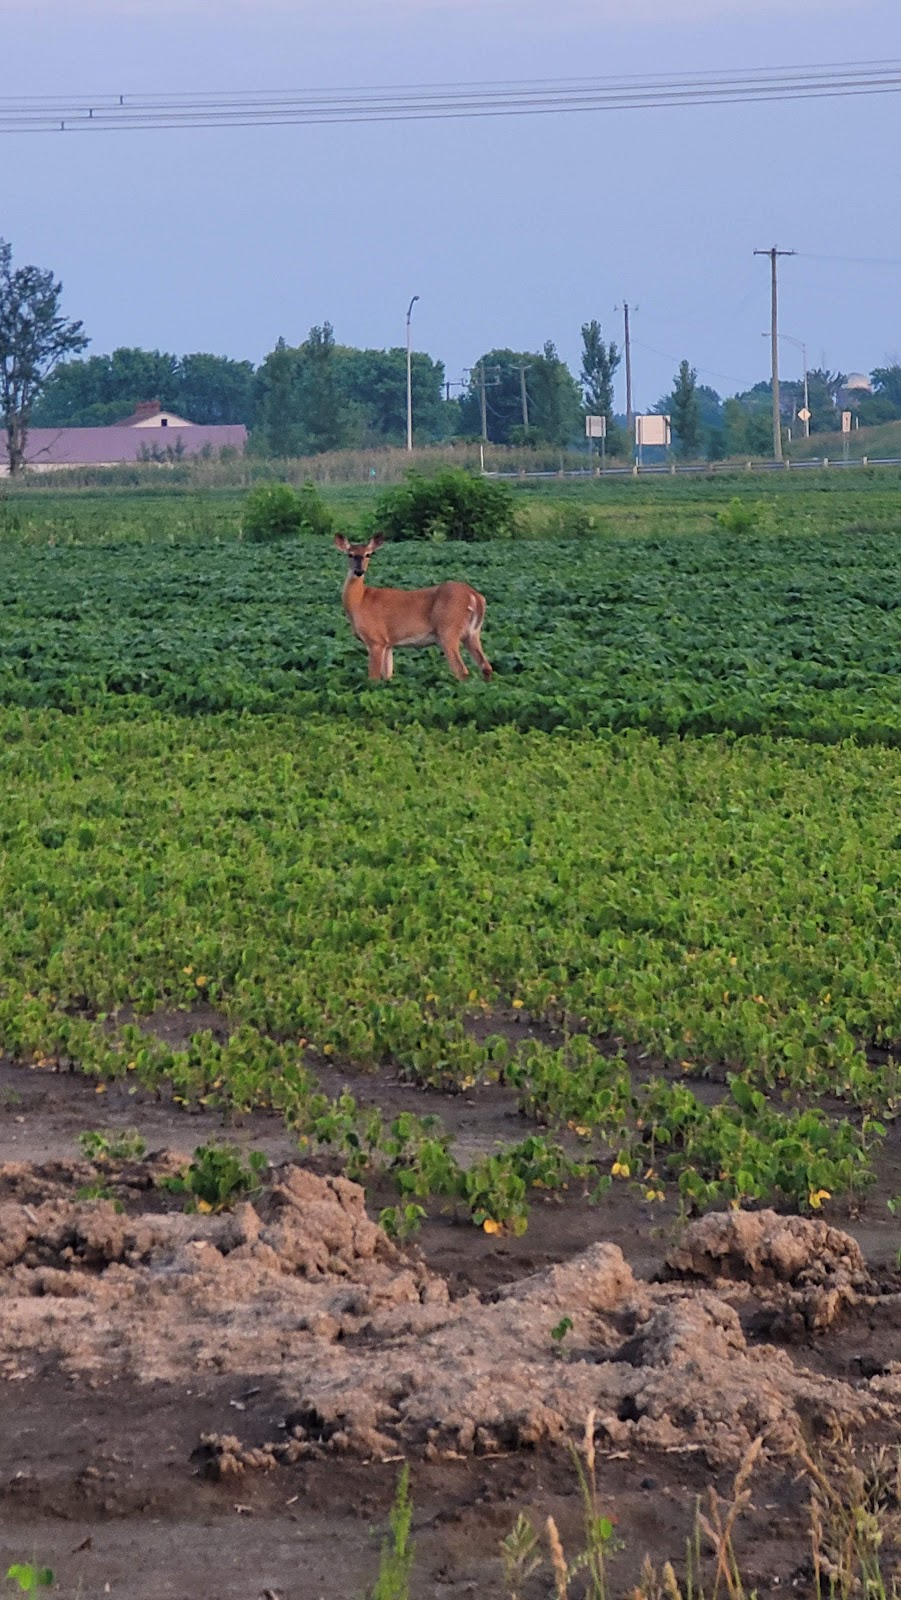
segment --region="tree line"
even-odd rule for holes
[[[403,443],[406,429],[406,350],[358,349],[338,343],[328,321],[315,327],[295,346],[281,338],[259,366],[206,352],[179,356],[123,346],[110,355],[82,356],[88,342],[81,323],[65,319],[61,309],[62,285],[43,269],[13,266],[11,246],[0,239],[0,409],[11,471],[23,466],[28,427],[104,426],[126,418],[142,400],[158,399],[163,406],[198,424],[244,423],[250,433],[249,449],[275,458]],[[537,352],[495,347],[479,356],[460,384],[447,383],[443,363],[420,351],[412,354],[411,371],[415,437],[418,444],[482,438],[499,445],[569,446],[585,440],[585,415],[605,417],[609,455],[632,453],[625,418],[614,411],[614,383],[623,351],[594,318],[582,324],[580,369],[575,376],[549,340]],[[726,399],[698,380],[697,370],[685,358],[669,390],[652,409],[671,415],[674,447],[682,456],[714,459],[769,454],[772,446],[771,384],[767,380]],[[807,374],[811,433],[832,431],[840,426],[839,410],[850,405],[863,425],[901,418],[901,365],[893,362],[872,372],[872,392],[845,393],[845,375],[818,368]],[[785,424],[796,418],[803,399],[801,383],[780,386]]]
[[[252,363],[204,353],[182,356],[122,347],[107,356],[69,359],[56,366],[33,405],[34,426],[96,426],[121,420],[148,397],[195,423],[243,423],[250,429],[250,450],[277,458],[404,443],[406,426],[406,350],[358,349],[337,343],[331,324],[313,327],[296,347],[281,339],[257,369]],[[614,382],[623,355],[615,340],[606,340],[597,319],[582,324],[582,355],[576,377],[549,340],[538,352],[496,347],[481,354],[454,395],[442,362],[414,351],[411,366],[415,437],[419,444],[484,438],[493,444],[567,447],[584,440],[587,413],[607,418],[607,454],[623,456],[632,450],[623,415],[614,407]],[[728,398],[698,380],[697,370],[683,360],[670,388],[650,409],[671,416],[674,449],[681,456],[712,459],[768,455],[772,447],[772,390],[768,379]],[[901,418],[901,363],[873,369],[872,392],[845,392],[846,374],[815,367],[808,374],[809,431],[814,434],[838,431],[843,408],[853,409],[862,427]],[[780,383],[783,421],[798,437],[805,390],[800,380]]]

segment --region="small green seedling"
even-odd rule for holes
[[[418,1232],[427,1215],[426,1209],[414,1202],[401,1206],[392,1206],[382,1209],[379,1215],[379,1223],[390,1238],[402,1242],[408,1239]]]
[[[236,1146],[211,1144],[197,1147],[190,1165],[183,1174],[163,1180],[163,1186],[176,1193],[191,1195],[194,1209],[209,1212],[224,1209],[243,1195],[258,1191],[268,1164],[265,1153],[257,1151],[250,1152],[246,1166],[239,1150]]]
[[[104,1132],[100,1130],[86,1130],[78,1135],[78,1143],[85,1158],[93,1162],[141,1160],[146,1151],[146,1141],[134,1128],[117,1133]]]
[[[568,1316],[563,1316],[551,1331],[551,1337],[557,1346],[557,1351],[561,1356],[564,1352],[564,1341],[574,1326],[573,1320]]]
[[[390,1537],[383,1542],[378,1576],[372,1591],[371,1600],[409,1600],[409,1586],[414,1550],[411,1532],[413,1509],[409,1491],[409,1466],[405,1463],[399,1475],[393,1506],[389,1515]]]
[[[31,1593],[41,1588],[49,1588],[53,1586],[54,1580],[54,1573],[49,1567],[39,1568],[30,1563],[15,1563],[7,1570],[6,1577],[8,1581],[16,1586],[20,1593]]]
[[[104,1200],[112,1202],[116,1211],[122,1213],[124,1209],[123,1205],[115,1196],[111,1188],[102,1181],[80,1186],[76,1191],[76,1200]]]

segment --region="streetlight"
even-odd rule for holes
[[[791,336],[784,334],[780,336],[800,349],[802,353],[804,404],[804,410],[807,415],[803,418],[805,438],[809,438],[810,432],[810,425],[808,379],[806,348],[805,343]]]
[[[791,343],[801,350],[802,354],[804,402],[802,407],[807,414],[803,421],[805,438],[809,438],[810,432],[809,398],[808,385],[808,376],[806,350],[806,344],[794,337],[780,332],[777,338]],[[763,333],[762,337],[771,337]]]
[[[406,316],[406,352],[407,364],[406,368],[407,380],[407,449],[410,453],[413,448],[412,397],[412,359],[411,336],[411,320],[413,307],[420,297],[414,294],[409,304]]]

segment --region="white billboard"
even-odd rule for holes
[[[590,439],[595,438],[606,439],[606,416],[602,415],[587,415],[585,418],[585,427],[586,437]]]
[[[635,416],[635,442],[638,447],[660,446],[667,447],[671,444],[671,419],[668,415],[649,414]]]

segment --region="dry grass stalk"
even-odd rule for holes
[[[546,1525],[555,1581],[555,1589],[557,1600],[567,1600],[569,1588],[569,1573],[558,1529],[554,1517],[548,1516]]]
[[[730,1600],[744,1600],[744,1591],[739,1568],[734,1551],[732,1536],[736,1522],[751,1501],[750,1480],[763,1448],[763,1437],[758,1435],[744,1455],[735,1478],[730,1502],[723,1502],[711,1486],[709,1490],[709,1517],[698,1511],[698,1519],[701,1530],[711,1543],[716,1559],[713,1600],[717,1600],[721,1583],[725,1584]]]

